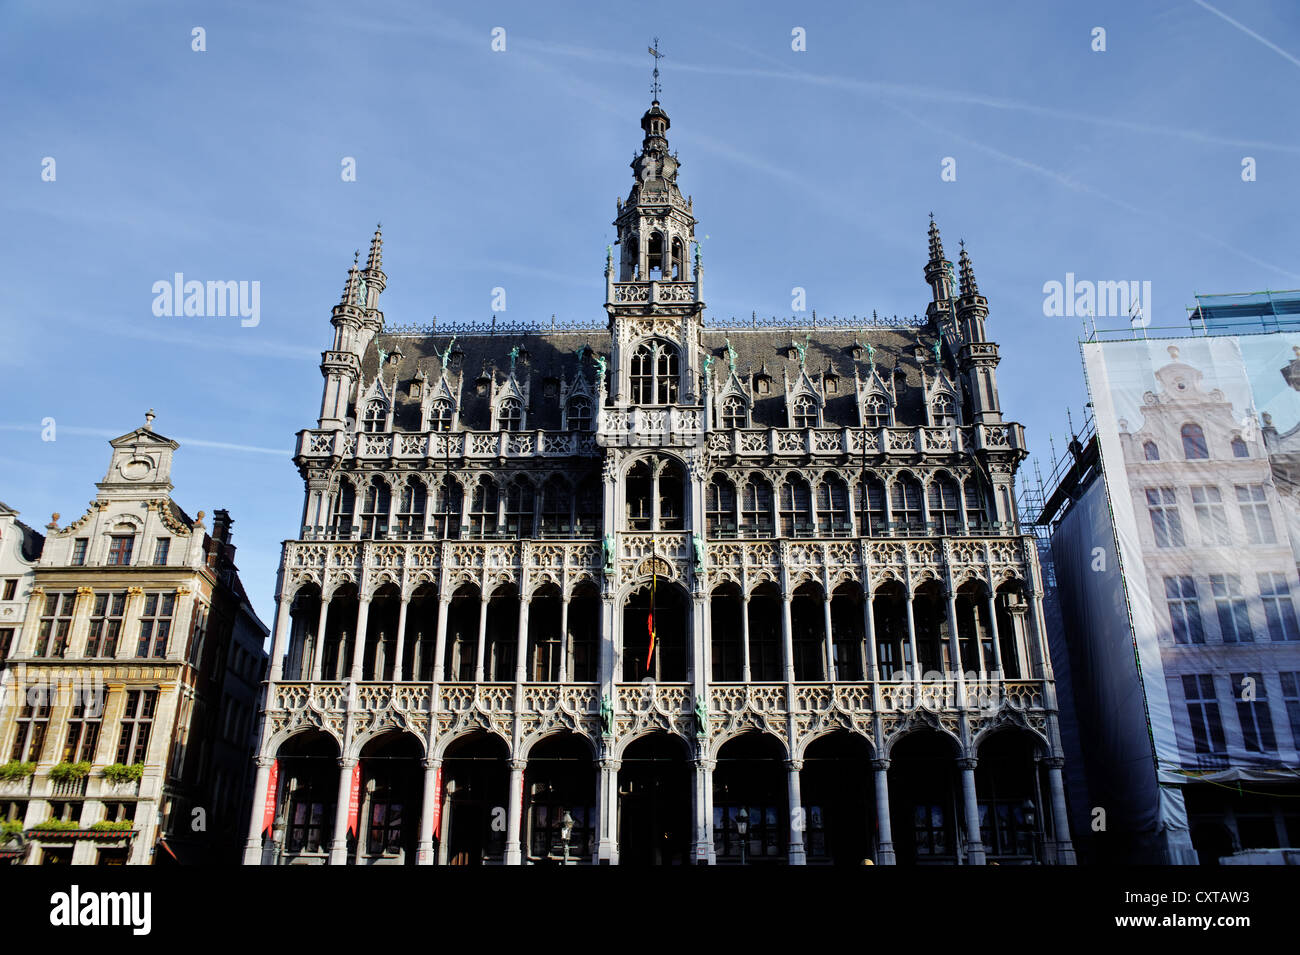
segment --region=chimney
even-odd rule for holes
[[[213,510],[212,538],[214,543],[213,555],[221,565],[229,566],[234,564],[235,546],[230,543],[232,532],[233,520],[225,508]]]

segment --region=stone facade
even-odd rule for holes
[[[193,520],[171,499],[170,465],[178,444],[153,431],[151,411],[144,426],[113,440],[110,467],[85,515],[63,527],[55,513],[33,574],[20,631],[4,663],[9,692],[0,711],[0,753],[13,764],[30,763],[34,771],[0,780],[0,796],[10,819],[24,823],[22,858],[27,862],[120,863],[234,861],[246,823],[258,686],[266,669],[265,629],[248,604],[233,562],[229,514],[217,509],[209,532],[202,512]]]
[[[694,239],[693,202],[680,194],[665,114],[656,101],[645,114],[631,193],[617,207],[618,253],[606,253],[605,326],[474,325],[421,329],[388,325],[379,304],[387,282],[377,229],[364,268],[354,265],[333,316],[334,339],[321,364],[325,383],[317,427],[300,432],[295,459],[306,485],[301,535],[284,543],[254,809],[245,858],[251,864],[734,862],[1071,862],[1051,666],[1046,654],[1036,549],[1018,525],[1010,489],[1025,451],[1022,428],[1000,414],[996,346],[984,334],[988,309],[963,249],[958,284],[932,221],[924,274],[932,295],[924,320],[912,325],[798,321],[723,327],[705,321],[704,270]]]

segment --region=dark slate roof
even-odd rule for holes
[[[737,371],[748,388],[750,376],[765,371],[772,379],[768,395],[755,394],[753,426],[787,426],[783,373],[794,383],[800,365],[788,356],[792,340],[803,343],[808,335],[807,368],[815,384],[822,371],[840,376],[837,393],[826,397],[825,426],[858,426],[853,369],[865,380],[869,367],[865,359],[855,362],[850,349],[856,344],[874,346],[876,366],[886,380],[892,373],[898,402],[896,420],[900,426],[925,423],[920,368],[914,351],[919,335],[927,354],[935,333],[926,328],[804,329],[741,328],[714,329],[705,327],[702,344],[716,359],[712,375],[720,383],[728,370],[725,343],[728,339],[737,354]],[[610,355],[610,332],[602,329],[457,334],[455,348],[462,353],[448,379],[454,392],[459,385],[461,427],[483,431],[490,428],[490,386],[478,389],[479,378],[495,377],[503,383],[510,366],[509,350],[517,344],[523,352],[516,371],[522,385],[526,380],[529,396],[528,429],[560,429],[559,381],[572,382],[579,366],[577,350],[585,344],[592,353]],[[390,353],[398,347],[403,354],[396,368],[395,428],[400,431],[419,430],[421,401],[411,399],[409,386],[418,371],[423,371],[429,388],[435,387],[441,375],[440,353],[452,339],[448,334],[380,334],[368,348],[362,362],[362,376],[367,388],[378,372],[378,345]],[[590,353],[583,358],[582,372],[594,390],[595,367]],[[393,365],[386,367],[385,383],[391,389]]]

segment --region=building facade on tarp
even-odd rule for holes
[[[1294,334],[1276,333],[1163,340],[1095,341],[1082,345],[1097,434],[1085,446],[1075,441],[1069,470],[1053,490],[1039,522],[1051,525],[1052,552],[1091,813],[1099,822],[1086,836],[1098,861],[1212,863],[1237,851],[1300,846],[1300,633],[1296,613],[1296,506],[1287,447],[1300,419],[1300,397],[1290,383],[1297,367]]]

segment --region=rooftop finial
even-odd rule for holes
[[[152,424],[156,416],[153,409],[151,408],[145,413],[145,430],[152,430]]]
[[[931,263],[940,263],[945,261],[945,257],[939,230],[934,219],[934,215],[931,211],[930,216],[930,222],[928,230],[929,256]]]
[[[659,39],[655,36],[653,44],[649,49],[650,54],[654,59],[653,79],[652,90],[652,101],[657,104],[660,91],[658,61],[665,55],[658,50]]]
[[[978,295],[979,291],[968,254],[964,248],[964,239],[960,241],[961,249],[959,257],[959,268],[960,292],[963,297]]]
[[[382,271],[382,223],[377,223],[376,229],[372,237],[368,257],[366,271]]]

